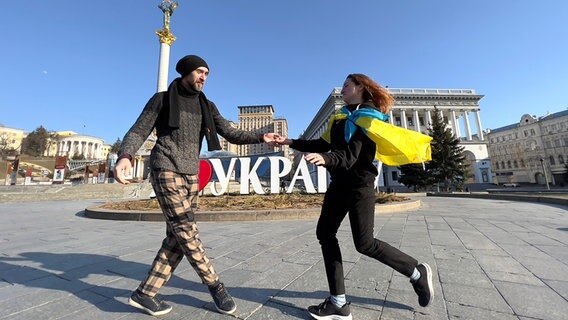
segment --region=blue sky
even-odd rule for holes
[[[467,88],[485,96],[480,102],[482,123],[485,128],[496,128],[518,122],[523,114],[543,115],[566,110],[568,86],[568,1],[486,0],[466,1],[444,0],[349,0],[294,0],[280,1],[258,0],[181,0],[171,20],[172,33],[178,38],[171,48],[169,82],[176,77],[175,62],[187,53],[201,55],[212,70],[204,91],[227,119],[237,121],[238,105],[272,104],[278,116],[288,119],[290,137],[299,136],[335,86],[341,86],[347,74],[357,72],[367,74],[383,85],[393,88]],[[158,7],[160,0],[89,1],[29,0],[23,5],[17,2],[6,3],[0,12],[2,47],[0,54],[1,89],[0,94],[0,124],[31,131],[41,125],[51,131],[69,130],[102,138],[109,144],[124,136],[156,88],[159,44],[155,31],[162,27],[162,13]]]

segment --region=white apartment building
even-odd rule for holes
[[[408,88],[386,88],[395,97],[395,104],[389,114],[389,122],[394,125],[428,134],[428,129],[431,124],[432,115],[436,107],[441,114],[454,134],[460,138],[469,167],[471,175],[465,182],[470,183],[492,183],[491,166],[480,115],[479,100],[484,96],[476,94],[473,89],[430,89]],[[329,118],[335,111],[345,105],[341,93],[341,88],[334,88],[314,117],[300,138],[305,139],[317,139],[325,132]],[[381,175],[378,186],[402,186],[397,182],[401,172],[395,167],[382,166]]]
[[[523,115],[518,123],[490,130],[487,135],[489,142],[489,153],[492,160],[492,170],[495,175],[494,179],[499,183],[528,183],[545,184],[547,180],[554,185],[563,185],[568,184],[564,176],[565,164],[568,159],[568,110],[563,111],[539,117],[527,114]]]

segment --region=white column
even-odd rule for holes
[[[389,123],[392,125],[394,125],[394,119],[393,119],[394,117],[392,109],[389,112]]]
[[[169,63],[170,49],[170,45],[165,43],[161,43],[160,47],[159,66],[158,71],[157,92],[167,91],[168,69]]]
[[[459,123],[458,123],[455,110],[452,110],[451,113],[451,118],[452,126],[454,133],[454,135],[458,138],[460,138],[459,125]]]
[[[406,129],[407,129],[407,123],[406,114],[405,110],[401,110],[401,126]]]
[[[466,136],[468,141],[471,141],[472,139],[471,131],[469,121],[469,111],[464,111],[464,121],[466,132]]]
[[[479,139],[482,141],[484,141],[483,129],[482,126],[480,117],[479,110],[475,110],[474,113],[475,114],[477,127]]]
[[[441,109],[438,109],[438,116],[441,120],[442,123],[444,123],[444,115]]]
[[[415,131],[420,132],[420,123],[419,119],[418,110],[414,110],[413,119],[414,119]]]
[[[429,129],[432,125],[432,122],[431,111],[429,110],[426,111],[426,116],[427,126]]]
[[[456,126],[457,134],[458,138],[461,137],[462,133],[461,135],[461,130],[459,122],[459,113],[456,120]]]

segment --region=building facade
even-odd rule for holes
[[[285,137],[288,136],[288,128],[287,121],[282,118],[275,118],[274,113],[274,109],[272,105],[254,105],[252,106],[239,106],[238,123],[231,122],[231,126],[246,131],[252,131],[260,133],[267,133],[274,132]],[[227,151],[242,156],[246,156],[271,153],[278,152],[282,152],[287,158],[289,155],[289,146],[275,146],[273,147],[263,143],[259,144],[237,145],[232,144],[222,137],[220,137],[221,146],[223,151]]]
[[[429,89],[407,88],[386,88],[395,97],[395,104],[389,114],[389,122],[394,125],[408,129],[428,134],[428,129],[431,125],[433,113],[438,110],[454,134],[461,139],[460,145],[465,148],[464,152],[469,166],[470,175],[466,181],[468,183],[492,183],[492,177],[488,151],[480,116],[479,100],[484,96],[476,94],[473,89]],[[329,118],[334,112],[345,104],[342,99],[341,88],[334,88],[301,136],[302,139],[317,139],[325,132]],[[401,186],[398,182],[400,171],[394,167],[382,166],[381,177],[378,182],[378,186]]]
[[[497,183],[527,183],[546,184],[547,180],[554,185],[563,185],[567,184],[564,174],[566,170],[565,166],[568,156],[568,110],[539,117],[527,114],[523,115],[518,123],[491,130],[486,134],[489,141],[489,154],[492,160],[492,168]]]
[[[86,135],[72,134],[73,135],[61,136],[58,140],[56,145],[57,151],[57,156],[62,156],[67,155],[69,159],[78,156],[83,156],[87,160],[102,160],[106,158],[110,149],[109,145],[104,143],[102,139]]]
[[[24,130],[19,129],[15,128],[11,128],[0,125],[0,150],[3,152],[14,152],[19,154],[21,152],[21,148],[23,140],[26,136]]]

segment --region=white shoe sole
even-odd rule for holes
[[[228,315],[230,315],[234,314],[237,309],[237,308],[236,304],[235,307],[232,309],[228,311],[223,310],[217,307],[217,305],[215,305],[216,310],[220,313]]]
[[[427,306],[433,301],[434,297],[434,292],[432,280],[432,270],[430,266],[426,263],[422,263],[422,265],[426,268],[427,272],[427,279],[428,287],[430,291],[430,299],[425,307]]]
[[[132,306],[136,308],[140,309],[153,316],[158,316],[168,314],[172,309],[171,305],[168,309],[156,312],[154,312],[151,310],[138,303],[130,298],[129,299],[128,303]]]
[[[320,316],[313,314],[312,313],[308,311],[308,312],[312,318],[319,320],[352,320],[352,315],[350,314],[347,316],[334,315],[326,316]]]

